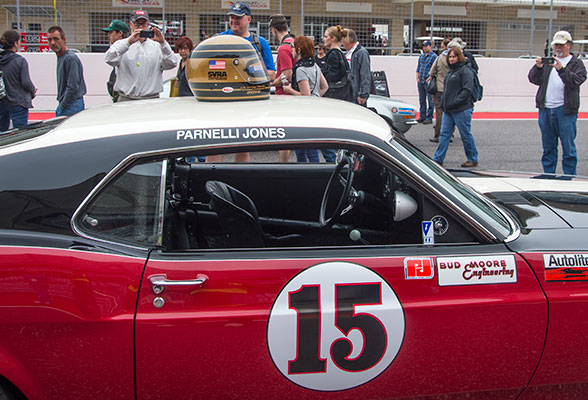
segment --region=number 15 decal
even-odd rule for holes
[[[345,390],[364,384],[379,375],[392,363],[399,351],[404,337],[405,321],[401,304],[391,287],[376,273],[360,265],[344,262],[328,262],[306,269],[291,280],[281,291],[273,305],[268,324],[267,342],[271,357],[278,370],[288,379],[301,386],[311,389],[325,391]]]

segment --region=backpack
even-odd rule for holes
[[[338,54],[341,67],[342,70],[345,71],[337,82],[330,83],[328,87],[335,89],[339,89],[345,87],[350,81],[350,72],[349,65],[342,52],[338,49],[336,49],[337,54]]]
[[[294,64],[292,74],[292,80],[291,85],[293,89],[298,91],[300,90],[298,82],[296,75],[299,67],[311,67],[316,64],[313,58],[303,58]],[[320,74],[319,78],[315,84],[311,89],[311,96],[313,91],[317,84],[320,84]],[[319,69],[320,71],[320,66]]]
[[[333,98],[342,100],[351,101],[351,83],[349,65],[345,57],[340,49],[330,49],[327,53],[327,58],[331,52],[336,52],[339,62],[342,71],[344,71],[338,81],[334,82],[329,82],[329,88],[323,97]]]
[[[474,102],[482,100],[483,96],[483,87],[480,83],[477,72],[468,64],[468,66],[471,70],[473,73],[474,78],[473,83],[473,94],[472,92]]]

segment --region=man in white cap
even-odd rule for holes
[[[528,78],[531,83],[539,86],[536,96],[536,106],[539,110],[539,126],[541,131],[543,149],[542,162],[544,173],[555,173],[558,159],[558,137],[563,150],[562,163],[563,174],[576,176],[577,156],[575,144],[577,118],[580,100],[580,86],[586,79],[586,69],[583,62],[569,52],[573,44],[570,32],[560,31],[555,34],[551,43],[555,56],[551,58],[536,58],[536,63],[529,72]]]
[[[116,68],[116,82],[113,89],[119,93],[118,102],[125,101],[158,98],[163,89],[162,72],[176,67],[178,61],[176,56],[160,30],[155,27],[151,27],[148,13],[143,10],[136,10],[131,13],[130,21],[131,35],[126,39],[119,40],[113,43],[105,54],[106,63]]]

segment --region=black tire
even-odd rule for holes
[[[8,381],[4,378],[0,376],[0,400],[26,400],[26,397],[21,393]]]

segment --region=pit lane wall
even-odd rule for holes
[[[475,111],[492,112],[532,112],[536,110],[534,98],[537,87],[528,82],[527,75],[535,60],[526,59],[495,58],[476,58],[480,68],[479,77],[484,89],[484,99],[475,105]],[[415,71],[418,57],[386,56],[371,56],[372,70],[385,70],[391,97],[418,106],[418,96]],[[52,53],[21,53],[28,61],[32,80],[38,89],[37,97],[33,100],[34,111],[54,111],[57,105],[56,96],[56,56]],[[88,92],[85,98],[86,107],[111,103],[106,90],[106,83],[112,68],[105,63],[103,53],[77,53],[83,64],[86,84]],[[581,87],[580,111],[588,112],[588,82]],[[175,77],[176,69],[164,72],[164,80]]]

